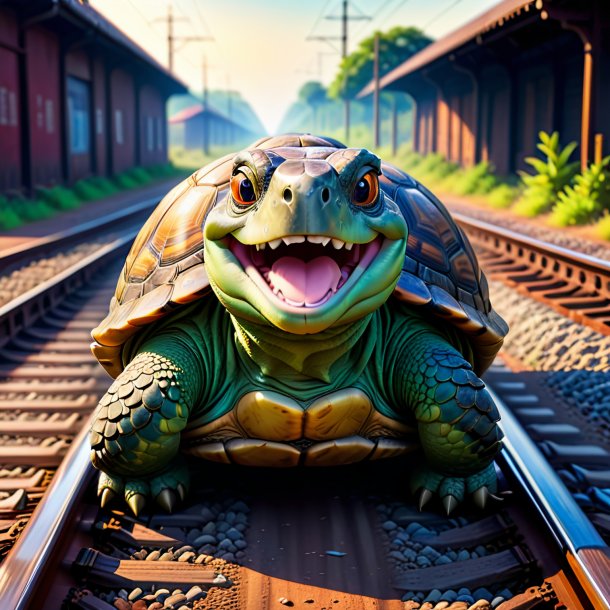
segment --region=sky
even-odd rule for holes
[[[194,91],[200,92],[202,88],[204,55],[208,66],[208,88],[238,91],[251,105],[269,132],[274,133],[289,105],[296,100],[299,88],[307,80],[319,80],[327,86],[333,79],[340,63],[340,40],[321,41],[307,39],[311,37],[340,37],[342,0],[171,0],[174,17],[175,54],[174,73]],[[431,38],[436,39],[450,32],[496,4],[498,0],[366,0],[354,0],[349,2],[349,14],[357,18],[349,22],[348,51],[354,50],[360,41],[378,30],[385,31],[396,25],[420,27]],[[90,4],[107,17],[163,65],[168,66],[167,19],[170,0],[89,0]],[[208,40],[186,40],[202,37]]]

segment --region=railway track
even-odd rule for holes
[[[0,369],[0,415],[3,433],[0,451],[0,555],[9,552],[19,534],[23,534],[0,569],[0,608],[134,608],[279,608],[283,605],[310,608],[502,608],[608,608],[610,571],[607,539],[610,508],[584,501],[582,493],[603,495],[610,486],[606,447],[594,445],[551,408],[529,383],[524,383],[501,364],[493,365],[487,380],[510,405],[504,419],[509,444],[500,461],[505,492],[513,492],[485,514],[467,513],[458,519],[446,519],[435,512],[419,514],[409,502],[400,473],[409,466],[398,463],[337,470],[300,472],[298,476],[200,464],[202,484],[192,500],[179,514],[135,519],[116,511],[100,511],[92,488],[86,434],[73,439],[108,383],[88,355],[88,331],[104,314],[125,252],[134,234],[125,233],[73,267],[0,309],[2,365]],[[527,286],[543,286],[518,267],[532,256],[519,251],[516,263],[501,254],[493,255],[488,248],[479,255],[486,270]],[[577,270],[566,279],[583,281],[578,293],[589,287],[590,277]],[[592,285],[608,288],[607,279],[599,269]],[[535,262],[544,269],[555,268],[547,251],[547,263]],[[529,439],[522,426],[537,441],[544,458]],[[580,322],[603,317],[582,315]]]
[[[513,287],[521,293],[534,298],[548,305],[577,322],[591,327],[602,334],[610,335],[610,262],[555,245],[461,214],[453,213],[454,218],[466,232],[477,253],[481,265],[486,271],[489,277],[499,279]]]

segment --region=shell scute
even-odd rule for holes
[[[230,154],[199,170],[171,190],[152,213],[135,240],[120,276],[108,316],[91,334],[95,341],[91,350],[111,375],[116,376],[122,371],[122,346],[143,327],[163,317],[179,306],[204,297],[211,292],[205,268],[203,241],[203,230],[209,211],[227,196],[234,155]],[[382,162],[380,185],[385,197],[394,201],[405,219],[409,231],[405,258],[394,296],[411,307],[454,327],[469,340],[474,356],[474,369],[479,374],[489,366],[500,347],[507,330],[506,323],[492,310],[487,283],[468,239],[443,205],[434,195],[410,176],[393,166]],[[355,153],[333,139],[306,134],[287,134],[259,139],[249,150],[269,151],[283,158],[302,158],[304,163],[333,156],[337,159],[352,158]],[[234,447],[234,453],[247,452],[250,448]]]

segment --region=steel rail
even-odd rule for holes
[[[0,251],[0,270],[3,270],[14,264],[27,261],[37,256],[47,254],[49,250],[74,245],[84,238],[99,235],[99,231],[128,220],[147,210],[155,207],[160,201],[160,197],[150,197],[141,202],[62,231],[54,233],[45,237],[37,238],[9,249]]]
[[[550,530],[578,580],[597,610],[610,610],[610,549],[584,513],[546,459],[510,410],[488,385],[490,392],[501,414],[500,426],[505,436],[501,458],[525,491]]]
[[[490,239],[499,238],[530,251],[545,255],[550,255],[556,260],[576,266],[585,271],[598,274],[610,281],[610,262],[593,256],[582,253],[506,229],[497,225],[469,217],[452,211],[452,216],[456,222],[465,228],[488,235]],[[514,257],[517,253],[511,250],[510,254]]]
[[[89,459],[90,448],[88,438],[90,419],[75,439],[41,501],[36,508],[28,524],[4,562],[0,566],[0,607],[4,610],[26,610],[29,605],[44,574],[45,570],[50,564],[67,531],[67,525],[72,523],[75,511],[90,479],[94,472]]]
[[[610,335],[610,262],[585,254],[514,232],[492,224],[467,217],[461,214],[454,214],[455,219],[467,233],[472,243],[482,249],[479,260],[489,276],[498,278],[525,295],[536,299],[553,308],[563,315],[606,335]],[[484,255],[487,250],[490,256]]]
[[[84,258],[77,263],[65,269],[53,277],[0,307],[0,347],[4,346],[20,331],[31,326],[37,319],[57,304],[103,265],[128,249],[137,234],[137,230],[130,230],[110,243]]]

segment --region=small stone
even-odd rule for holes
[[[233,541],[240,540],[238,539],[244,538],[243,537],[240,531],[239,531],[233,527],[230,527],[225,533],[226,537]]]
[[[203,521],[208,522],[212,522],[212,526],[213,524],[214,526],[213,521],[215,517],[214,513],[207,507],[203,507],[201,511],[201,516]]]
[[[160,588],[162,589],[158,589],[155,593],[155,599],[158,601],[163,602],[170,596],[170,592],[169,590],[165,588]]]
[[[174,553],[170,551],[166,551],[159,557],[159,561],[172,561],[174,558]]]
[[[134,601],[138,599],[142,596],[143,592],[141,588],[137,587],[137,588],[133,589],[129,595],[128,596],[128,600],[130,601]]]
[[[192,602],[204,598],[207,594],[198,586],[194,586],[186,593],[186,597],[189,602]]]
[[[159,550],[155,550],[148,554],[145,560],[148,561],[153,561],[157,560],[161,557],[161,553]]]
[[[294,604],[293,602],[284,597],[280,597],[278,600],[280,604],[287,606],[293,606]]]
[[[119,598],[115,599],[113,604],[116,609],[120,610],[131,610],[131,605],[128,601],[124,599],[119,597]]]
[[[216,525],[213,521],[209,521],[201,530],[202,534],[216,534]]]
[[[148,606],[147,610],[162,610],[163,608],[163,603],[156,601],[154,602]]]
[[[166,599],[164,604],[166,607],[171,606],[178,606],[182,604],[187,601],[187,596],[182,593],[178,593],[170,596]]]
[[[147,610],[149,604],[143,599],[142,599],[135,601],[132,605],[132,606],[131,610]]]
[[[232,510],[235,512],[247,513],[251,510],[250,509],[243,501],[237,501],[231,505]]]
[[[195,552],[191,551],[187,551],[187,552],[181,554],[178,560],[180,562],[184,563],[188,562],[196,556]]]
[[[128,591],[124,589],[122,589],[118,591],[117,595],[121,598],[127,600],[128,596]]]
[[[383,523],[382,528],[387,531],[391,531],[397,528],[397,524],[393,521],[392,520],[388,520]]]
[[[224,575],[220,574],[217,574],[213,580],[213,584],[221,585],[227,583],[227,579]]]
[[[236,540],[234,543],[234,544],[237,549],[242,550],[246,548],[247,547],[247,543],[243,539],[241,540]]]
[[[226,552],[221,555],[222,559],[223,559],[228,562],[233,562],[235,561],[235,557],[233,552],[227,551],[229,552]]]
[[[186,552],[190,552],[194,551],[194,548],[190,546],[186,545],[181,547],[178,550],[174,551],[174,556],[175,558],[179,558],[182,554]]]
[[[211,534],[203,534],[193,541],[193,546],[197,548],[205,544],[216,544],[216,537]]]
[[[217,524],[216,528],[217,532],[221,532],[223,533],[230,529],[231,526],[225,521],[219,521]]]

